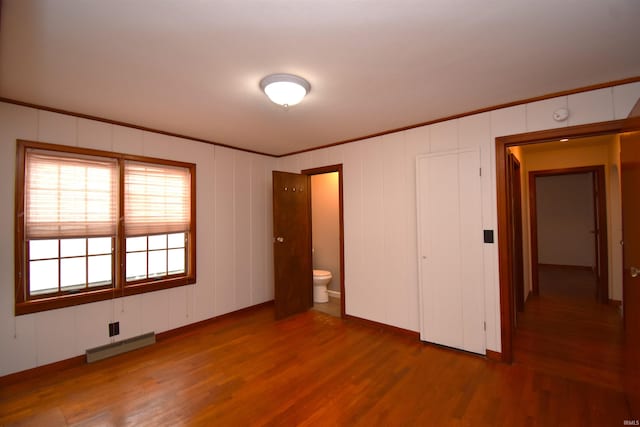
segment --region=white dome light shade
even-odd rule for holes
[[[309,83],[304,78],[289,74],[275,74],[264,77],[260,83],[261,88],[269,98],[273,102],[286,108],[298,104],[309,93],[311,88]]]

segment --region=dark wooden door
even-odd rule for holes
[[[275,309],[275,314],[277,319],[305,311],[311,307],[313,303],[311,244],[310,190],[308,176],[304,175],[273,171],[273,234]]]
[[[621,135],[621,150],[620,154],[621,166],[622,209],[623,223],[623,305],[625,332],[625,387],[634,419],[640,418],[640,270],[640,216],[640,131]]]
[[[510,241],[511,257],[513,261],[512,270],[512,285],[514,290],[513,294],[515,299],[515,309],[520,312],[524,311],[525,298],[524,293],[524,280],[522,222],[521,189],[521,174],[520,163],[514,155],[510,153],[507,160],[508,166],[508,171],[509,207]],[[517,316],[512,312],[514,325],[517,321]]]

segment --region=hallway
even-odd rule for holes
[[[595,299],[595,275],[592,271],[541,266],[539,272],[540,296],[530,296],[525,305],[525,312],[518,313],[517,326],[514,338],[514,363],[524,365],[535,370],[616,390],[622,390],[622,357],[623,325],[618,306],[598,304]]]

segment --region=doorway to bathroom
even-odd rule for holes
[[[304,170],[301,174],[308,175],[311,191],[312,255],[314,275],[314,309],[338,317],[345,317],[344,266],[344,232],[343,209],[342,164]],[[325,290],[318,278],[326,276],[328,271],[331,275],[331,279]]]

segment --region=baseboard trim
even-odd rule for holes
[[[486,358],[493,361],[498,362],[503,362],[503,360],[502,353],[486,349]]]
[[[41,376],[46,376],[57,372],[86,364],[86,359],[85,354],[44,365],[13,373],[0,377],[0,387],[2,387],[22,381]]]
[[[329,296],[335,298],[341,298],[341,294],[340,291],[329,290],[327,291]]]
[[[44,365],[13,373],[0,377],[0,387],[6,386],[37,377],[50,375],[56,372],[87,364],[86,355],[82,354],[70,358]],[[239,316],[262,308],[274,304],[273,299],[266,302],[251,306],[218,316],[214,317],[173,329],[156,334],[156,341],[159,342],[175,337],[184,335],[205,326],[215,322]]]
[[[580,266],[572,265],[550,264],[546,264],[540,263],[539,262],[538,267],[552,268],[554,269],[575,270],[588,271],[592,271],[594,270],[592,266]]]
[[[352,321],[371,327],[379,329],[393,333],[406,336],[419,341],[420,336],[419,332],[413,331],[406,329],[370,320],[350,315],[345,315],[344,319]]]

